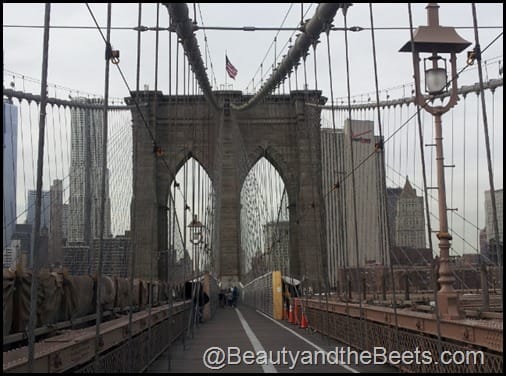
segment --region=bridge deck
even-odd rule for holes
[[[236,309],[231,307],[219,308],[213,319],[200,325],[195,331],[193,339],[187,338],[184,346],[180,339],[171,349],[171,368],[168,372],[168,352],[163,353],[151,366],[147,372],[154,373],[162,373],[213,372],[204,363],[203,359],[207,350],[214,347],[222,349],[226,352],[231,349],[230,363],[237,363],[225,365],[219,372],[398,372],[395,368],[388,366],[356,365],[353,361],[345,366],[332,364],[321,364],[323,355],[319,354],[318,364],[315,364],[315,357],[312,362],[309,356],[319,350],[330,351],[336,351],[336,346],[343,347],[337,343],[307,329],[301,329],[285,322],[279,323],[264,315],[244,306],[240,306]],[[238,348],[242,357],[246,351],[251,351],[260,355],[257,363],[265,363],[262,354],[267,354],[267,359],[271,358],[274,364],[258,364],[250,357],[245,360],[253,364],[238,363]],[[220,358],[215,352],[209,360],[216,360]],[[295,363],[291,357],[296,356],[298,350],[299,357]],[[335,359],[331,354],[330,359],[335,364]]]

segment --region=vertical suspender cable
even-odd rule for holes
[[[276,68],[277,54],[277,53],[277,34],[274,38],[273,43],[274,41],[274,57],[273,68],[273,73]]]
[[[137,65],[136,86],[136,91],[139,92],[140,86],[139,88],[140,82],[140,60],[141,38],[141,30],[142,8],[142,3],[138,3],[138,23],[137,44]]]
[[[193,155],[191,162],[192,172],[191,180],[192,190],[192,196],[191,217],[193,222],[195,214],[195,159]],[[193,256],[192,262],[194,266],[197,279],[200,282],[197,256],[198,250],[197,246],[192,238],[192,235],[190,235],[190,240],[192,244]],[[196,293],[196,307],[194,311],[193,322],[193,326],[195,326],[197,322],[198,310],[199,312],[198,303],[199,305],[198,298],[198,294]],[[195,140],[195,122],[193,128],[194,132],[193,133],[193,140]],[[198,287],[197,290],[198,293]]]
[[[386,179],[385,166],[382,162],[384,158],[383,135],[383,130],[380,111],[379,100],[379,90],[378,79],[377,64],[375,40],[372,4],[369,2],[369,6],[371,29],[371,33],[373,60],[375,83],[376,105],[377,109],[380,144],[376,146],[376,151],[380,153],[380,177],[382,181],[380,184],[380,200],[381,202],[380,206],[382,211],[386,206],[386,195],[384,183]],[[382,221],[380,218],[380,224],[382,233],[386,241],[381,243],[381,247],[384,248],[385,242],[388,250],[383,249],[381,250],[384,262],[386,260],[386,252],[390,252],[390,244],[388,224],[387,222],[386,231]],[[380,213],[381,218],[383,218]]]
[[[172,217],[169,228],[169,244],[167,266],[168,299],[169,308],[168,321],[168,336],[167,359],[167,370],[171,371],[171,355],[172,333],[172,320],[171,318],[173,314],[173,288],[174,282],[172,279],[173,272],[177,255],[175,248],[175,239],[176,217],[176,200],[175,202],[177,181],[174,179],[173,185],[174,183],[173,193],[170,192],[170,186],[169,189],[169,197],[172,195],[171,211],[169,215]],[[171,42],[169,42],[169,62],[171,59]],[[171,82],[170,80],[169,93],[169,98],[171,95]],[[172,39],[171,32],[169,32],[169,41]],[[172,71],[168,74],[171,75]]]
[[[380,154],[380,176],[381,180],[379,189],[381,200],[381,215],[380,223],[383,235],[386,241],[381,243],[383,247],[385,244],[388,249],[383,251],[384,257],[388,251],[388,260],[392,283],[393,305],[395,325],[395,336],[396,342],[393,348],[398,348],[398,323],[397,308],[395,290],[395,284],[393,267],[391,257],[391,249],[389,235],[388,220],[387,222],[386,229],[381,225],[383,222],[382,218],[388,218],[384,211],[387,205],[386,182],[386,177],[384,151],[384,145],[383,128],[381,120],[380,107],[377,61],[374,27],[372,4],[369,3],[371,30],[371,35],[373,55],[373,59],[375,83],[375,89],[377,109],[378,123],[380,141],[380,145],[376,149]]]
[[[102,318],[101,301],[103,257],[103,245],[105,226],[105,218],[107,166],[107,147],[108,125],[108,109],[109,87],[109,75],[111,47],[110,43],[111,23],[111,3],[107,3],[107,22],[105,64],[104,100],[103,117],[102,162],[101,190],[100,217],[100,232],[98,256],[98,262],[96,284],[96,320],[95,343],[95,372],[100,372],[101,368],[99,355],[100,349],[100,327]]]
[[[361,271],[359,255],[358,242],[357,212],[355,182],[355,172],[352,135],[352,124],[350,88],[350,78],[349,59],[348,48],[347,25],[347,8],[343,8],[344,22],[344,28],[346,60],[347,88],[348,109],[349,123],[349,134],[350,152],[352,185],[352,194],[354,222],[354,237],[355,249],[357,268],[357,272],[360,277]],[[358,288],[359,298],[360,321],[363,322],[362,301],[362,290],[360,280],[359,278]]]
[[[295,85],[297,91],[298,89],[298,70],[297,68],[300,63],[296,63],[298,64],[295,64],[294,68],[295,74]]]
[[[301,11],[300,26],[302,27],[304,23],[303,16],[304,18],[304,3],[299,4],[301,5]]]
[[[316,58],[316,47],[319,42],[318,40],[314,40],[313,45],[313,51],[314,69],[315,86],[315,90],[318,90],[317,71]],[[307,88],[304,89],[307,90]]]
[[[36,203],[34,225],[32,232],[32,251],[31,256],[32,270],[30,304],[30,310],[28,330],[28,372],[33,373],[34,369],[35,341],[35,329],[37,322],[37,283],[39,246],[41,210],[43,169],[44,137],[47,96],[47,82],[48,64],[50,11],[51,7],[50,3],[45,3],[43,46],[42,76],[40,101],[39,132],[37,169],[37,180]]]
[[[475,47],[475,52],[477,63],[479,78],[482,108],[483,124],[487,157],[487,162],[490,188],[491,204],[492,204],[493,226],[495,240],[494,245],[496,249],[497,259],[498,265],[500,269],[500,285],[502,297],[504,296],[503,285],[502,262],[502,247],[500,244],[497,213],[494,182],[491,160],[490,143],[489,139],[488,124],[484,94],[483,74],[481,60],[481,53],[479,41],[478,27],[477,22],[476,7],[475,3],[472,3],[472,9],[474,30],[476,46]],[[502,298],[501,301],[503,307],[504,301]]]
[[[153,132],[156,136],[157,112],[158,108],[158,97],[157,93],[158,87],[158,80],[159,36],[159,9],[160,3],[157,3],[156,12],[156,23],[155,46],[155,68],[154,99],[153,122],[152,126],[153,128]],[[158,254],[159,249],[150,250],[150,280],[149,284],[148,305],[148,351],[147,364],[150,364],[151,360],[152,315],[153,293],[153,256]],[[154,169],[155,173],[154,176],[155,182],[154,187],[155,193],[154,191],[155,204],[154,208],[155,214],[159,209],[159,205],[158,190],[156,186],[157,164],[156,154],[155,153],[154,164]],[[154,230],[158,223],[152,224],[152,237],[155,232]],[[155,240],[157,244],[158,239]],[[154,142],[156,143],[156,137]]]
[[[199,281],[196,277],[195,260],[195,245],[190,241],[192,247],[191,262],[191,274],[190,278],[191,294],[191,307],[190,314],[188,320],[188,329],[187,334],[193,338],[194,334],[194,319],[195,311],[197,308],[195,302],[197,290],[196,285],[196,281]],[[183,167],[184,178],[183,187],[184,206],[183,213],[183,228],[184,246],[185,254],[187,251],[187,210],[190,209],[187,202],[189,173],[188,175],[188,151],[185,144],[184,151],[185,157],[185,161]]]
[[[308,53],[305,53],[303,57],[303,63],[304,81],[304,85],[303,90],[308,90],[307,79],[306,61],[306,59],[308,55]]]
[[[171,276],[171,269],[173,257],[174,240],[173,239],[174,231],[175,199],[175,189],[174,187],[174,196],[172,197],[172,201],[170,205],[171,211],[169,211],[168,241],[167,258],[167,272],[168,308],[168,317],[167,321],[168,333],[167,356],[167,371],[171,371],[171,355],[172,327],[172,308],[173,304]],[[169,17],[169,24],[168,63],[169,70],[168,75],[168,95],[170,99],[172,94],[172,31],[170,25],[170,14]],[[171,195],[171,188],[169,185],[169,199]],[[175,178],[173,183],[175,187],[176,182]],[[169,99],[169,107],[170,105],[170,101]]]
[[[174,270],[177,256],[175,245],[176,227],[177,220],[176,213],[176,192],[178,184],[174,175],[174,185],[172,197],[172,221],[171,236],[172,242],[170,246],[169,257],[169,264]],[[167,276],[169,284],[169,322],[168,326],[169,330],[169,341],[167,353],[167,367],[169,371],[171,368],[171,354],[172,332],[172,322],[171,317],[173,313],[173,298],[174,282],[172,279],[173,272],[168,268],[167,272],[168,276]],[[170,98],[172,95],[172,31],[169,27],[169,94]],[[176,74],[175,76],[176,80],[175,97],[177,101],[178,83],[177,73],[178,67],[178,44],[176,38]],[[174,100],[174,119],[177,119],[177,102]],[[182,336],[183,342],[183,348],[185,348],[185,335]],[[184,271],[185,267],[183,261],[183,278],[184,276]],[[169,13],[170,22],[172,22],[170,14]]]
[[[329,38],[330,29],[327,29],[326,33],[327,39],[328,64],[329,68],[329,80],[331,96],[331,100],[332,114],[331,112],[332,120],[333,138],[335,142],[335,157],[337,162],[337,153],[339,148],[338,139],[336,131],[336,125],[334,103],[333,81],[332,74],[331,54],[330,47],[330,36]],[[339,223],[340,233],[339,239],[340,238],[341,247],[339,247],[341,252],[344,252],[343,241],[344,232],[342,230],[342,222],[340,219]],[[343,192],[339,183],[339,179],[337,176],[336,182],[334,187],[338,189],[336,192],[338,196]],[[348,326],[349,328],[349,318],[348,299],[346,299],[346,315]],[[338,204],[338,208],[339,212],[338,215],[341,220],[342,218],[342,206]],[[343,261],[343,265],[345,276],[347,273],[346,264]],[[337,173],[341,173],[343,172],[338,170]],[[336,294],[339,295],[339,291],[336,291]],[[341,200],[337,200],[338,202]]]
[[[466,139],[467,141],[466,133],[467,123],[466,125],[467,101],[467,94],[462,95],[464,99],[463,110],[463,119],[462,126],[463,132],[462,130],[463,138],[463,176],[462,195],[464,199],[462,207],[462,212],[465,219],[466,213],[466,185],[467,187],[466,172],[467,168],[466,167]],[[464,221],[462,230],[465,235],[466,232],[466,221]],[[465,252],[465,248],[466,244],[464,242],[463,247],[463,252]]]
[[[428,191],[426,170],[424,149],[424,145],[420,113],[421,107],[417,104],[417,120],[419,136],[419,143],[421,156],[422,170],[424,189],[425,212],[427,224],[427,228],[429,244],[429,248],[433,251],[432,236],[432,231],[430,219],[430,214],[428,198]],[[441,333],[440,320],[437,295],[437,275],[434,273],[433,278],[435,308],[436,324],[437,334],[438,342],[437,340],[438,352],[440,354],[442,350]],[[409,19],[410,25],[410,35],[412,47],[414,43],[413,26],[411,5],[408,4]],[[412,56],[414,65],[415,67],[415,61],[414,48],[412,48]]]
[[[132,245],[129,288],[129,302],[128,325],[128,341],[129,367],[128,365],[129,372],[134,372],[134,360],[132,338],[132,325],[133,303],[135,265],[136,241],[135,229],[132,229],[134,236],[134,241]],[[142,3],[139,3],[138,10],[138,25],[139,29],[137,37],[137,67],[136,88],[136,92],[139,93],[140,67],[140,58],[141,36],[140,28],[142,16]],[[133,176],[133,185],[135,188],[137,180],[135,173]],[[135,144],[134,146],[134,156],[136,155]],[[132,224],[136,222],[132,220]],[[140,112],[139,107],[138,110]]]

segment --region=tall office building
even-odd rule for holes
[[[486,227],[486,237],[488,242],[494,241],[496,238],[494,227],[494,223],[492,203],[490,192],[490,190],[485,192],[485,205]],[[498,228],[499,234],[498,232],[499,243],[502,244],[503,240],[503,189],[498,189],[500,190],[495,190],[495,196]]]
[[[100,237],[100,218],[102,168],[104,157],[102,152],[104,143],[103,134],[103,114],[102,110],[79,108],[71,108],[71,157],[70,180],[70,197],[68,223],[68,242],[83,242],[91,247],[93,239]],[[106,189],[104,239],[111,237],[111,221],[108,176],[107,172],[106,181]],[[104,100],[98,99],[78,98],[74,101],[87,104],[101,104]]]
[[[330,286],[336,286],[338,275],[338,268],[346,266],[345,259],[346,240],[344,227],[345,211],[345,204],[344,189],[339,189],[338,181],[344,177],[343,144],[344,141],[342,129],[335,129],[321,128],[322,175],[322,190],[324,197],[325,211],[326,215],[327,255],[328,275]]]
[[[40,228],[47,227],[48,230],[50,230],[50,218],[51,204],[50,191],[41,191],[41,211]],[[28,190],[27,207],[27,214],[26,223],[29,224],[34,225],[35,221],[36,201],[36,190]]]
[[[21,255],[20,249],[20,245],[21,241],[19,240],[14,239],[13,241],[12,239],[10,246],[4,248],[3,251],[3,267],[4,269],[9,268],[15,269],[16,265],[21,260],[17,258]]]
[[[50,189],[51,204],[50,217],[50,226],[51,230],[49,233],[48,260],[49,265],[62,264],[63,260],[64,231],[63,224],[64,219],[63,216],[63,187],[62,180],[55,179]]]
[[[498,263],[498,251],[501,255],[502,260],[503,258],[502,254],[503,246],[503,189],[495,190],[496,211],[497,215],[498,235],[495,234],[494,218],[490,190],[485,192],[485,211],[486,227],[485,229],[486,235],[487,255],[490,262],[494,263]],[[499,240],[497,243],[497,237]]]
[[[397,207],[397,203],[400,195],[402,191],[402,188],[387,188],[387,215],[388,219],[389,239],[391,248],[396,246],[396,225]]]
[[[68,231],[69,211],[69,204],[63,204],[62,207],[62,225],[63,233],[62,235],[63,239],[63,243],[66,244],[68,237]]]
[[[27,266],[30,258],[31,250],[32,226],[31,224],[15,224],[15,230],[12,236],[11,245],[15,239],[20,241],[17,243],[17,256],[22,262],[23,266]]]
[[[12,235],[15,231],[16,217],[16,184],[17,162],[17,139],[18,117],[17,106],[4,100],[3,107],[3,250],[10,245]]]
[[[380,154],[375,151],[375,146],[380,140],[379,136],[374,136],[374,123],[370,121],[351,121],[347,120],[343,129],[322,129],[322,177],[326,216],[328,260],[330,283],[334,284],[336,276],[332,275],[333,271],[342,266],[352,267],[370,265],[389,265],[388,246],[384,234],[386,230],[386,210],[382,205],[385,199],[382,195],[384,180],[384,176]],[[357,224],[357,242],[355,236],[355,228],[354,199],[356,204]],[[352,170],[355,181],[355,190],[353,190],[351,174]],[[351,158],[353,149],[353,163]]]
[[[124,277],[128,277],[129,261],[131,254],[131,245],[130,232],[128,231],[123,235],[119,235],[114,238],[104,239],[102,243],[102,275]],[[99,239],[95,238],[92,242],[91,247],[76,242],[63,247],[63,266],[73,275],[95,274],[98,268],[98,255],[101,244]]]
[[[418,249],[426,249],[426,243],[423,197],[417,195],[415,189],[413,189],[407,177],[406,178],[405,185],[397,201],[396,220],[396,233],[395,244],[399,247],[406,247]]]

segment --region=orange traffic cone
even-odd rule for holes
[[[298,325],[299,325],[300,321],[299,316],[299,299],[294,299],[294,319],[293,324]]]
[[[294,319],[292,305],[290,302],[289,308],[288,323],[294,323]]]
[[[305,329],[308,328],[308,322],[304,311],[303,310],[301,319],[300,323],[300,327],[301,329]]]

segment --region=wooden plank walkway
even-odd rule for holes
[[[332,373],[351,372],[397,372],[396,368],[385,365],[342,365],[330,364],[322,359],[324,355],[319,355],[317,364],[307,364],[315,362],[315,358],[310,358],[309,354],[313,354],[320,349],[326,351],[336,351],[336,346],[343,347],[343,345],[323,337],[319,333],[314,333],[308,329],[304,330],[285,322],[279,323],[264,315],[248,307],[240,306],[236,309],[231,307],[219,308],[213,319],[200,325],[195,330],[193,338],[187,338],[184,347],[181,338],[171,347],[170,354],[171,358],[169,371],[168,364],[168,352],[163,353],[148,369],[147,373],[192,373],[231,372],[243,373],[304,372]],[[226,353],[230,351],[229,363],[239,364],[223,364],[221,369],[212,369],[209,367],[220,368],[219,364],[206,366],[204,359],[207,350],[209,355],[208,360],[216,362],[224,358],[216,352],[210,353],[219,348]],[[266,354],[266,357],[253,358],[253,354]],[[266,359],[271,359],[273,364],[264,364]],[[244,357],[246,351],[251,351],[250,357]],[[246,364],[239,359],[244,359],[251,364]],[[331,362],[335,362],[335,358],[331,357]],[[298,360],[293,359],[298,355]]]

